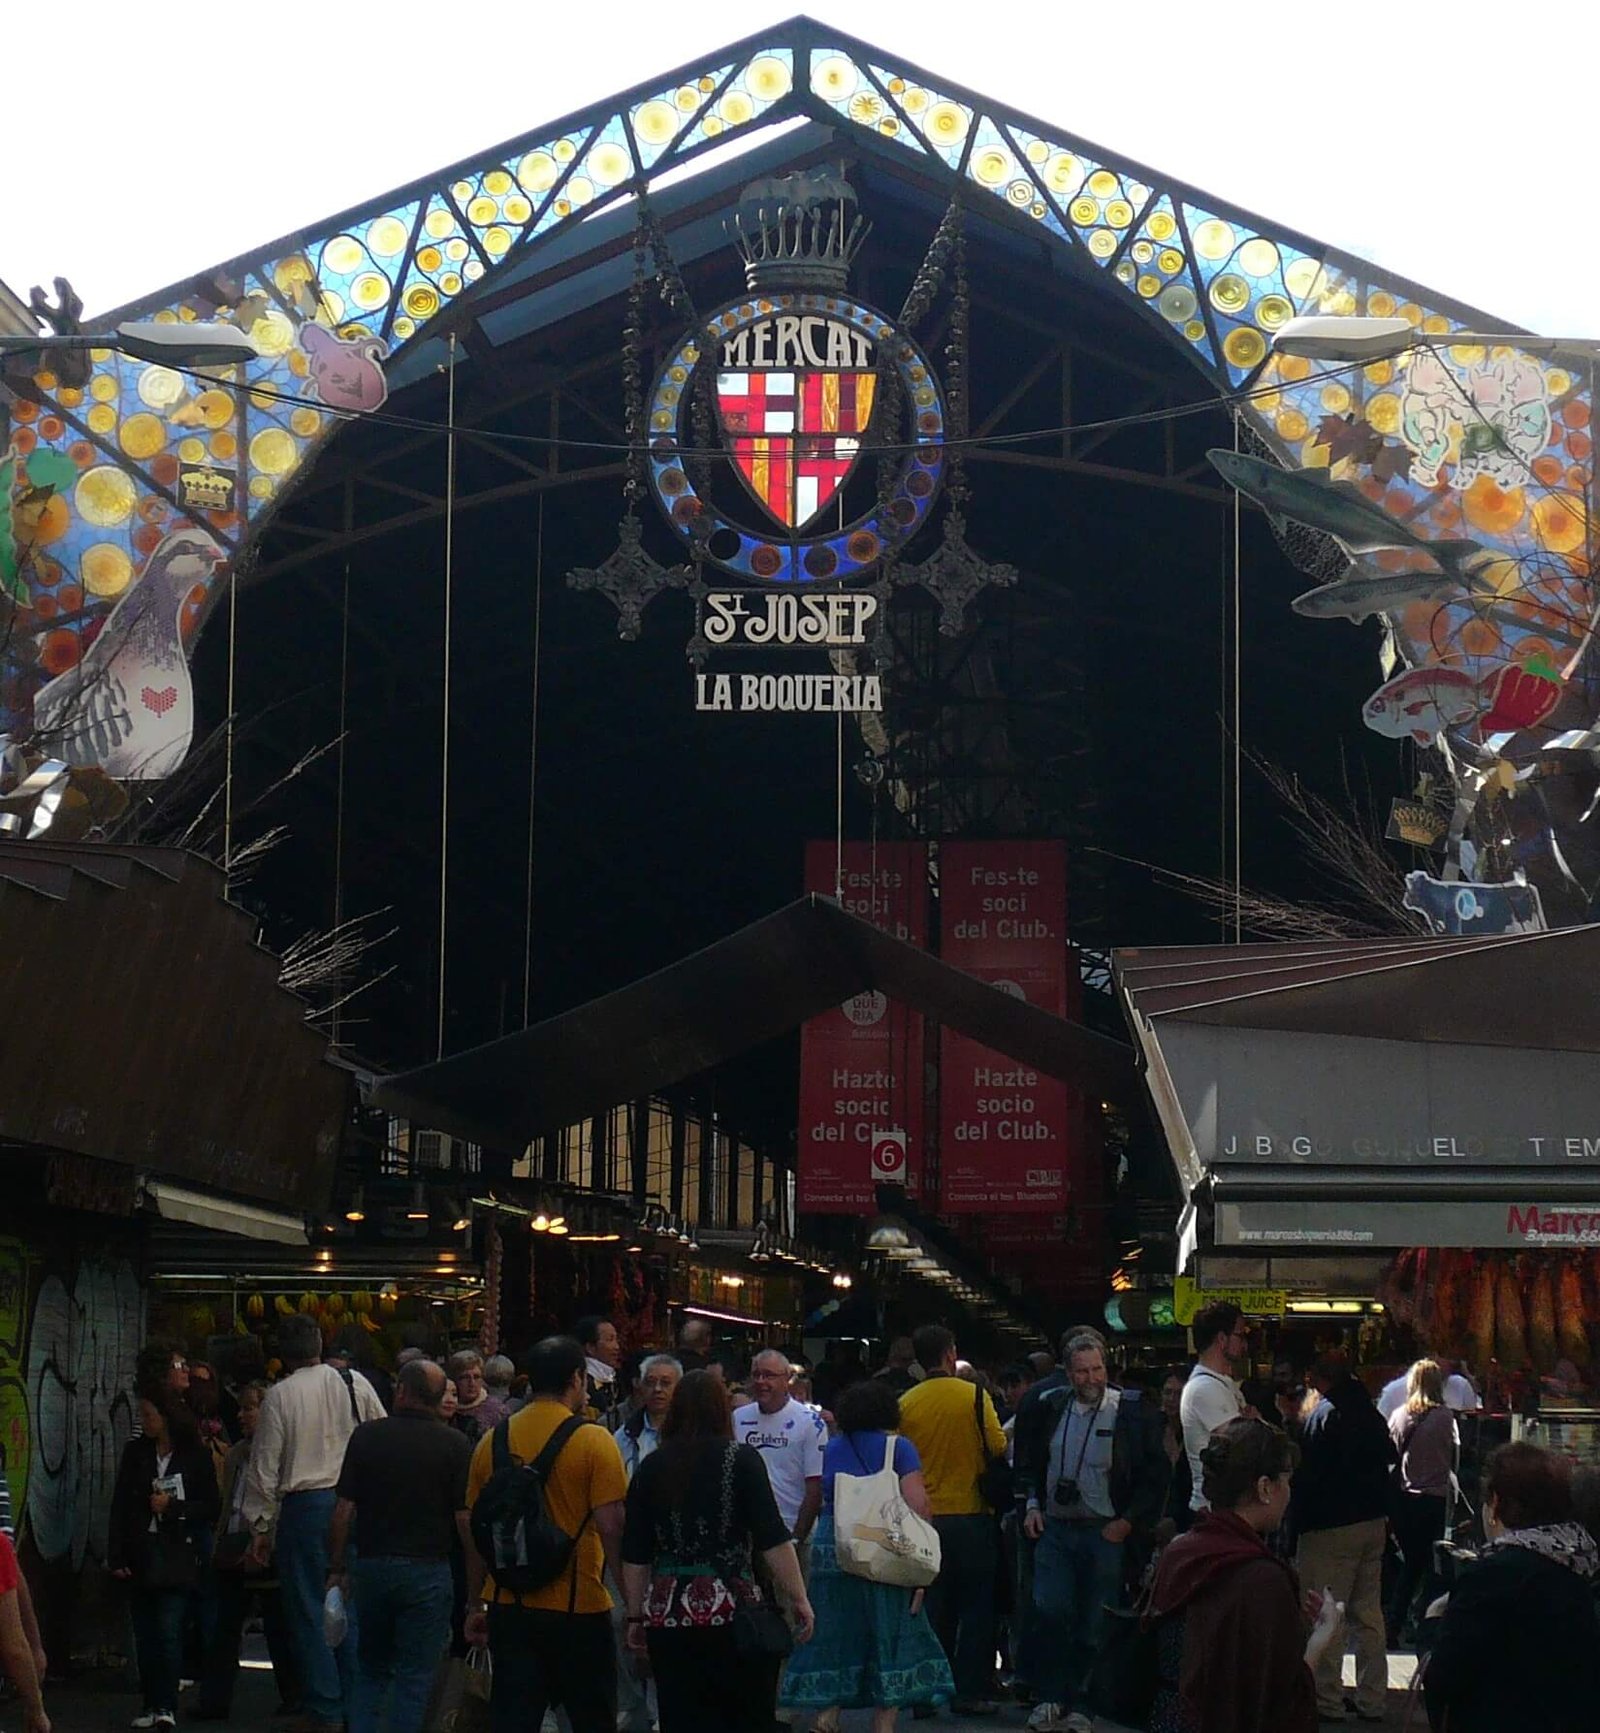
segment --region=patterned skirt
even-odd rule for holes
[[[781,1706],[800,1709],[898,1707],[917,1703],[944,1704],[955,1695],[951,1668],[924,1610],[911,1616],[912,1590],[875,1583],[842,1571],[837,1562],[832,1516],[824,1513],[813,1533],[809,1593],[817,1624],[812,1641],[796,1648],[787,1663],[779,1699]]]

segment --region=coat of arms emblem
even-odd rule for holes
[[[742,193],[732,229],[745,264],[747,295],[713,312],[678,344],[656,377],[649,405],[650,481],[669,523],[710,561],[747,582],[791,584],[862,577],[922,526],[937,496],[944,466],[944,410],[937,379],[918,345],[889,318],[847,294],[848,271],[867,229],[850,186],[838,174],[796,174],[752,183]],[[696,477],[693,406],[709,397],[728,462]],[[850,484],[870,447],[898,458],[891,482],[851,499]],[[717,486],[716,469],[731,470],[759,515],[754,526],[745,525],[736,490]],[[895,407],[886,413],[886,382]]]

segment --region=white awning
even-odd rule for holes
[[[267,1209],[258,1205],[196,1191],[163,1181],[145,1180],[144,1198],[165,1219],[258,1240],[286,1244],[305,1245],[308,1238],[304,1217]]]

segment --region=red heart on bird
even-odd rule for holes
[[[147,686],[142,689],[141,699],[144,706],[158,716],[163,716],[176,705],[178,697],[177,687],[169,686],[159,690]]]

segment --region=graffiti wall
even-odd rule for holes
[[[38,1245],[0,1237],[0,1435],[17,1534],[45,1564],[77,1569],[103,1557],[111,1493],[120,1452],[133,1431],[132,1391],[144,1317],[144,1296],[131,1261],[114,1255],[85,1254],[74,1259],[47,1255]]]

